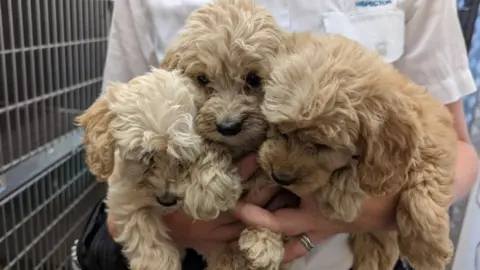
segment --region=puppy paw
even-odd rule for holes
[[[234,208],[241,195],[242,191],[241,181],[240,177],[236,174],[213,173],[208,175],[204,174],[204,177],[198,175],[197,177],[203,180],[190,186],[186,189],[184,202],[183,206],[186,213],[195,219],[200,220],[211,220],[217,218],[220,212],[226,211]]]
[[[246,228],[241,234],[239,240],[239,248],[246,258],[251,269],[255,269],[276,270],[280,269],[284,255],[284,248],[282,236],[279,234],[263,228]]]

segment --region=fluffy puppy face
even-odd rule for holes
[[[371,172],[370,179],[363,179],[359,181],[371,182],[378,186],[391,177],[393,170],[405,170],[405,164],[409,164],[416,150],[416,144],[420,139],[420,127],[413,113],[419,108],[403,89],[409,85],[405,78],[375,55],[365,50],[358,44],[345,38],[334,36],[320,38],[305,34],[291,37],[288,52],[275,60],[275,67],[265,87],[265,99],[262,109],[268,120],[273,126],[268,138],[260,150],[260,163],[276,182],[287,186],[294,191],[301,193],[311,191],[327,183],[332,172],[358,160],[360,166]]]
[[[281,124],[277,125],[273,125],[269,131],[267,140],[263,143],[260,149],[260,163],[262,167],[270,176],[272,180],[299,195],[308,194],[317,189],[327,184],[331,175],[334,171],[343,167],[353,160],[350,151],[344,148],[335,149],[325,144],[325,140],[314,131],[286,128]]]
[[[162,66],[169,69],[174,68],[181,69],[187,76],[191,77],[206,96],[205,100],[201,104],[196,120],[196,128],[198,133],[208,140],[221,143],[234,148],[241,148],[246,151],[256,147],[264,140],[267,124],[260,110],[260,104],[263,99],[263,92],[264,80],[268,77],[270,70],[268,59],[276,55],[281,44],[283,36],[273,19],[263,8],[254,5],[250,0],[219,0],[193,12],[187,20],[185,28],[179,35],[167,53]]]
[[[202,140],[196,133],[194,129],[194,118],[196,114],[195,97],[199,96],[194,85],[189,78],[181,75],[179,71],[168,72],[159,68],[146,75],[135,78],[127,84],[116,84],[105,92],[104,97],[110,113],[114,115],[109,125],[110,131],[115,141],[115,146],[121,158],[140,162],[144,164],[149,172],[144,179],[132,179],[132,181],[139,181],[137,185],[148,185],[154,190],[160,202],[167,206],[175,203],[176,197],[180,197],[178,184],[183,168],[187,167],[195,161],[201,153]]]
[[[105,96],[109,109],[115,116],[110,124],[116,144],[120,151],[120,155],[132,160],[147,161],[159,153],[165,154],[183,163],[191,163],[195,161],[201,152],[200,144],[201,140],[194,130],[193,121],[196,115],[195,101],[198,96],[196,88],[189,78],[181,75],[179,71],[170,72],[160,69],[154,69],[151,73],[135,78],[127,84],[118,84],[107,90]]]

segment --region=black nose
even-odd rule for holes
[[[242,128],[242,121],[237,121],[228,119],[217,123],[216,125],[217,127],[217,131],[221,134],[225,136],[232,136],[236,135],[241,132]]]
[[[161,205],[165,207],[169,207],[174,206],[178,203],[178,198],[172,194],[165,194],[165,195],[161,197],[157,197],[157,202]]]
[[[288,186],[292,184],[293,184],[294,180],[292,177],[286,174],[282,173],[272,173],[271,176],[274,181],[279,184],[284,186]]]

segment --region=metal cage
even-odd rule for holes
[[[68,262],[70,246],[78,232],[93,202],[105,194],[103,188],[93,179],[84,163],[84,153],[80,143],[81,131],[74,126],[74,118],[91,104],[101,92],[102,77],[113,2],[106,0],[0,0],[0,269],[6,270],[59,269],[71,269]]]

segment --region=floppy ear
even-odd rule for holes
[[[418,104],[414,99],[415,97],[407,96],[404,91],[388,91],[388,99],[383,100],[379,99],[371,99],[366,101],[362,110],[358,113],[361,125],[360,135],[360,139],[359,143],[363,152],[361,158],[362,162],[359,166],[358,176],[364,190],[373,195],[386,195],[399,189],[405,181],[406,173],[408,169],[415,161],[418,157],[419,153],[419,146],[423,138],[423,129],[416,112],[420,110]]]
[[[160,68],[170,71],[178,68],[180,58],[178,55],[177,51],[172,49],[169,49],[165,54],[165,55],[161,63],[160,64]]]
[[[76,124],[84,129],[84,136],[82,139],[86,153],[86,163],[91,171],[98,179],[103,181],[107,179],[112,172],[114,163],[114,140],[109,125],[114,117],[114,114],[110,112],[106,99],[102,95],[81,115],[76,118]]]

